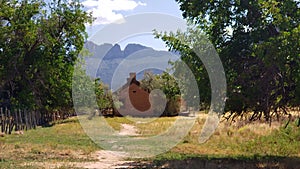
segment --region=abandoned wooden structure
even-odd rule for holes
[[[128,115],[133,116],[151,116],[153,113],[152,109],[151,111],[151,106],[149,98],[150,93],[142,88],[140,87],[140,83],[136,78],[136,73],[130,73],[128,78],[126,84],[124,85],[113,94],[117,95],[118,99],[121,103],[121,107],[119,109],[115,110],[117,114],[124,116]]]
[[[107,116],[137,116],[141,117],[164,116],[174,116],[178,115],[180,111],[180,107],[182,102],[181,98],[177,98],[176,100],[168,100],[166,105],[165,110],[162,110],[158,113],[154,106],[153,108],[150,104],[154,101],[150,98],[150,91],[147,90],[142,88],[139,81],[136,78],[136,73],[130,73],[126,83],[120,88],[118,90],[114,92],[114,95],[117,96],[119,102],[121,102],[121,106],[117,108],[114,108],[108,111],[102,112],[102,115]]]

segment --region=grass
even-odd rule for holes
[[[230,125],[229,123],[225,122],[220,123],[219,127],[209,140],[203,144],[198,144],[198,138],[206,118],[201,117],[197,121],[190,132],[188,134],[182,141],[182,142],[168,152],[157,157],[160,159],[175,159],[179,160],[182,158],[198,156],[218,157],[223,158],[223,157],[238,158],[243,157],[251,159],[253,158],[260,157],[276,156],[280,157],[284,156],[289,157],[300,157],[300,129],[296,125],[296,121],[288,126],[286,129],[282,127],[286,123],[273,122],[271,127],[269,124],[261,122],[256,122],[245,125]],[[134,118],[134,119],[118,117],[119,118],[107,118],[106,120],[115,130],[120,130],[122,124],[126,123],[134,126],[138,129],[138,133],[142,136],[150,137],[163,132],[169,128],[175,122],[175,117],[166,117],[155,119]],[[146,120],[150,121],[147,123],[142,121]]]
[[[0,168],[42,168],[37,166],[33,163],[40,162],[44,162],[45,160],[50,163],[67,162],[65,163],[72,162],[92,161],[95,159],[90,157],[91,152],[99,149],[86,135],[82,129],[76,118],[72,118],[64,121],[63,120],[61,124],[57,124],[51,127],[39,128],[35,130],[31,130],[24,132],[24,135],[7,135],[4,137],[0,138]]]
[[[135,126],[138,130],[138,134],[139,134],[146,137],[156,135],[161,133],[168,129],[173,123],[176,120],[175,117],[152,118],[143,118],[121,117],[118,117],[114,118],[107,118],[106,120],[108,124],[112,126],[115,130],[120,130],[121,128],[121,124],[129,124]]]
[[[201,128],[199,124],[195,125],[191,132],[186,137],[184,141],[166,153],[160,155],[152,159],[147,159],[157,163],[161,163],[165,161],[173,161],[171,160],[183,161],[189,159],[197,158],[199,161],[204,160],[219,160],[224,161],[227,159],[253,163],[261,162],[262,165],[274,165],[280,160],[286,163],[290,160],[300,163],[300,128],[296,126],[296,122],[290,125],[286,128],[282,128],[283,124],[274,124],[274,126],[270,127],[266,124],[257,122],[256,123],[247,125],[242,127],[238,127],[230,126],[225,123],[221,123],[218,129],[210,139],[203,144],[197,144],[197,137]]]
[[[200,120],[200,125],[199,123],[194,126],[192,130],[181,143],[169,151],[154,158],[150,159],[143,159],[149,161],[154,166],[167,166],[170,168],[198,168],[199,166],[203,166],[203,168],[279,168],[297,168],[300,163],[300,128],[296,126],[296,122],[290,124],[287,128],[283,128],[284,124],[274,124],[274,126],[270,127],[266,124],[258,122],[241,127],[230,126],[225,123],[221,123],[219,127],[212,137],[208,141],[203,144],[198,144],[197,141],[203,120]]]
[[[1,141],[8,142],[11,144],[15,144],[15,146],[20,146],[28,144],[39,146],[48,146],[52,149],[77,149],[81,150],[85,152],[89,152],[95,150],[96,146],[85,134],[81,127],[76,118],[66,120],[62,122],[64,123],[57,124],[51,127],[47,127],[43,128],[41,127],[36,130],[29,130],[23,133],[25,135],[8,135],[5,137],[1,138]]]
[[[167,152],[150,159],[141,159],[157,163],[161,163],[172,160],[180,161],[197,158],[199,160],[224,160],[226,159],[248,161],[264,161],[269,159],[276,160],[284,157],[300,159],[300,128],[296,126],[296,122],[292,122],[287,128],[283,128],[284,124],[274,122],[270,128],[266,123],[257,122],[243,126],[230,125],[226,122],[221,123],[216,131],[209,140],[202,144],[198,144],[198,138],[205,120],[204,118],[199,118],[191,130],[182,142]],[[71,166],[72,162],[80,162],[95,161],[91,154],[93,152],[100,149],[86,134],[76,118],[72,118],[67,120],[61,121],[51,127],[41,128],[24,132],[24,135],[7,135],[4,137],[0,137],[0,168],[41,168],[40,163],[45,162],[54,164],[64,162],[67,164],[55,167],[59,168],[75,168]],[[157,119],[127,118],[118,117],[116,118],[106,118],[107,123],[116,130],[120,130],[123,123],[136,126],[140,135],[149,137],[160,133],[168,129],[175,122],[175,117],[165,117]]]
[[[262,155],[287,156],[285,157],[291,156],[295,156],[300,157],[300,129],[294,125],[291,125],[286,128],[282,128],[282,126],[280,129],[276,130],[269,135],[267,136],[263,136],[256,139],[250,141],[245,144],[242,144],[240,150],[244,152],[252,153],[253,154],[257,154],[258,151]]]
[[[272,126],[266,123],[256,122],[242,126],[231,125],[226,122],[221,123],[216,131],[206,143],[202,144],[198,144],[198,138],[206,118],[199,118],[191,130],[182,142],[165,154],[161,155],[159,158],[172,156],[177,157],[176,156],[180,157],[186,155],[201,155],[219,157],[229,156],[234,158],[237,157],[247,157],[251,158],[257,156],[293,156],[300,157],[300,128],[296,126],[296,120],[287,127],[283,129],[284,123],[273,122]],[[120,129],[120,125],[124,123],[134,125],[138,129],[138,133],[144,136],[152,136],[163,132],[174,123],[175,119],[174,117],[165,117],[153,120],[148,123],[140,123],[141,119],[137,118],[135,120],[137,123],[132,122],[126,118],[108,118],[107,121],[115,127],[112,128]]]

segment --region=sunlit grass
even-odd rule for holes
[[[180,159],[189,156],[223,157],[238,158],[242,157],[249,159],[256,157],[266,157],[270,156],[283,157],[300,157],[300,128],[295,125],[296,122],[291,123],[287,128],[283,128],[284,124],[274,123],[270,128],[269,124],[257,122],[240,127],[236,127],[225,123],[226,122],[221,123],[216,131],[209,140],[202,144],[198,144],[198,137],[200,133],[203,120],[199,120],[201,123],[197,123],[181,143],[168,152],[159,156],[158,158],[167,159]]]
[[[45,161],[53,163],[58,162],[90,161],[96,160],[94,158],[90,158],[90,154],[100,148],[92,142],[88,136],[84,132],[81,127],[76,118],[72,118],[64,121],[60,124],[56,124],[51,127],[46,127],[44,128],[40,127],[35,130],[29,130],[24,132],[24,135],[7,135],[4,137],[0,138],[0,168],[40,168],[35,166],[30,163],[32,162],[41,162]]]
[[[114,118],[104,118],[109,126],[113,128],[114,130],[118,131],[122,130],[121,129],[122,124],[128,124],[136,127],[137,129],[137,133],[141,136],[152,136],[160,134],[164,132],[170,127],[173,125],[176,120],[176,117],[169,117],[153,118],[149,118],[129,117],[116,117]],[[97,122],[97,121],[98,120],[94,121]],[[95,117],[98,118],[100,117]]]
[[[252,159],[258,157],[278,156],[295,157],[300,157],[300,128],[295,126],[295,121],[291,122],[287,128],[282,127],[286,123],[278,123],[274,122],[271,127],[265,123],[257,122],[241,126],[230,125],[226,122],[221,123],[216,131],[209,140],[202,144],[198,144],[198,139],[206,117],[199,117],[192,128],[184,139],[176,146],[169,151],[156,157],[156,160],[167,159],[175,159],[180,160],[191,157],[220,158],[239,158]],[[73,162],[92,161],[96,159],[91,158],[91,153],[100,149],[86,134],[76,118],[72,118],[67,120],[61,121],[51,127],[39,128],[33,130],[25,131],[23,135],[7,135],[4,137],[0,137],[0,168],[30,168],[40,168],[33,165],[35,162],[41,162],[46,161],[51,163],[60,162]],[[120,131],[123,123],[135,126],[140,137],[150,137],[164,132],[175,123],[177,117],[166,117],[154,119],[119,117],[115,118],[105,118],[106,122],[116,131]]]

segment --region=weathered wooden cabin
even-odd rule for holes
[[[128,115],[133,116],[153,116],[153,111],[151,108],[150,98],[149,97],[150,93],[142,88],[140,87],[140,83],[136,78],[136,73],[130,73],[129,78],[127,78],[127,83],[114,93],[118,98],[118,100],[122,103],[120,108],[117,109],[117,111],[120,115],[124,116]]]

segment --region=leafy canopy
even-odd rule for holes
[[[299,24],[300,16],[300,2],[297,0],[288,0],[284,1],[276,0],[200,0],[176,0],[180,7],[183,13],[183,17],[194,24],[193,28],[194,32],[185,34],[191,39],[190,44],[197,43],[197,39],[192,38],[200,32],[205,33],[217,50],[225,68],[228,87],[227,111],[240,114],[251,111],[255,112],[253,118],[260,117],[262,112],[267,121],[270,119],[270,112],[277,114],[281,111],[286,112],[286,108],[291,107],[298,107],[300,104],[299,100],[300,48],[300,28]],[[196,62],[197,58],[196,54],[187,46],[180,43],[179,39],[182,33],[175,34],[165,34],[160,36],[172,50],[177,50],[184,54],[182,58],[191,68],[198,79],[199,84],[207,82],[207,76],[199,71],[205,69],[203,64]],[[202,85],[199,85],[199,92],[203,91]],[[204,103],[209,103],[208,99],[203,99]],[[205,89],[204,93],[209,93],[209,89]]]
[[[22,1],[16,0],[9,1],[4,0],[0,2],[0,75],[1,79],[0,86],[0,90],[8,92],[11,104],[18,107],[22,107],[30,109],[39,109],[46,112],[54,110],[68,109],[72,108],[71,91],[73,67],[77,59],[78,54],[82,50],[84,42],[87,36],[85,30],[85,24],[92,22],[91,14],[84,11],[82,6],[78,0],[66,1],[68,0],[54,0],[48,3],[41,0],[26,0]]]

